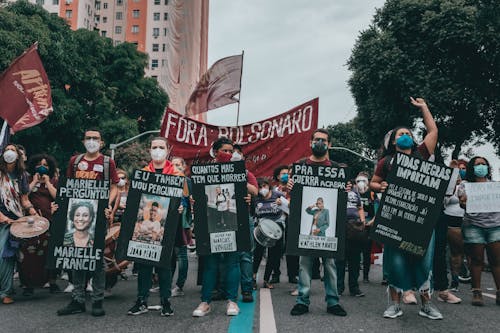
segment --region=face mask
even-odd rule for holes
[[[243,160],[242,159],[242,155],[235,151],[235,153],[234,151],[230,160],[230,161],[234,162]]]
[[[5,162],[11,164],[9,163],[14,163],[17,159],[18,158],[18,154],[14,151],[12,150],[8,150],[4,152],[3,157]]]
[[[40,174],[41,175],[47,175],[48,173],[48,168],[42,165],[40,166],[39,166],[35,169],[36,173]]]
[[[120,179],[118,183],[117,182],[117,186],[122,187],[126,185],[127,181],[126,179]]]
[[[365,193],[368,189],[368,179],[363,177],[361,177],[356,179],[356,183],[358,190],[361,194]]]
[[[92,154],[98,152],[100,148],[100,142],[96,140],[85,140],[84,143],[84,145],[87,151],[88,152]]]
[[[414,144],[413,139],[408,135],[405,134],[401,136],[396,140],[396,144],[400,149],[404,149],[404,150],[412,148]]]
[[[465,179],[466,175],[466,170],[464,169],[460,169],[459,172],[460,177],[463,179]]]
[[[157,148],[155,148],[150,151],[152,160],[157,161],[163,161],[166,157],[167,153],[165,149]]]
[[[325,155],[328,149],[328,145],[322,140],[320,140],[316,142],[313,142],[311,146],[313,155],[316,157],[321,157]]]
[[[287,183],[289,179],[289,175],[288,174],[285,174],[281,175],[280,179],[282,183]]]
[[[266,197],[269,192],[269,189],[267,188],[261,188],[259,191],[260,194],[264,197]]]
[[[217,161],[220,162],[225,163],[230,162],[233,155],[229,153],[221,152],[220,151],[217,155]]]
[[[475,165],[474,168],[474,175],[481,178],[487,176],[488,172],[488,166],[486,165]]]

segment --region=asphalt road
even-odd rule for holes
[[[63,317],[58,317],[55,312],[71,300],[68,294],[51,294],[46,290],[38,289],[33,297],[22,297],[18,281],[15,282],[17,289],[16,302],[11,305],[0,305],[0,332],[139,332],[255,332],[442,332],[500,332],[500,307],[495,305],[495,298],[485,297],[485,307],[474,307],[470,305],[471,295],[468,285],[462,284],[457,295],[463,299],[463,304],[453,305],[434,301],[443,314],[444,319],[435,321],[418,316],[419,305],[407,305],[403,307],[404,315],[396,319],[383,319],[382,314],[387,305],[386,287],[380,285],[381,275],[381,267],[373,265],[370,274],[371,283],[361,283],[361,288],[367,296],[361,298],[346,296],[341,296],[341,303],[348,313],[348,317],[336,317],[327,313],[322,283],[318,280],[313,281],[310,312],[302,316],[292,317],[289,313],[295,302],[295,297],[288,295],[294,286],[286,282],[286,264],[282,261],[282,281],[269,294],[267,289],[261,296],[259,289],[256,293],[256,302],[249,304],[242,304],[242,310],[239,316],[232,318],[225,316],[225,302],[221,301],[213,302],[212,312],[204,318],[194,318],[190,315],[199,303],[200,287],[195,285],[196,277],[196,257],[190,256],[190,268],[184,296],[172,298],[172,303],[175,313],[173,317],[160,317],[159,312],[154,311],[138,316],[126,316],[127,310],[133,305],[136,295],[136,279],[131,275],[127,281],[121,280],[113,290],[113,295],[105,300],[104,305],[107,315],[96,319],[90,315],[90,300],[87,313]],[[495,293],[491,273],[483,273],[483,291],[491,295]],[[159,294],[151,294],[149,305],[159,304]],[[67,281],[58,281],[59,285],[64,288]]]

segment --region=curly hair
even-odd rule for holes
[[[77,209],[81,207],[85,207],[88,208],[90,217],[90,222],[87,228],[87,229],[91,227],[92,221],[93,221],[96,214],[93,203],[89,201],[79,201],[74,203],[73,203],[70,209],[69,215],[72,222],[74,225],[74,217]]]
[[[54,157],[50,155],[42,153],[43,154],[37,154],[30,157],[27,163],[27,171],[33,176],[36,172],[36,166],[44,159],[45,159],[48,165],[48,177],[53,178],[56,172],[57,168],[57,163]]]

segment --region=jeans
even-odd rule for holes
[[[72,271],[72,282],[74,286],[74,289],[72,293],[72,298],[80,303],[85,303],[85,291],[87,283],[87,277],[92,278],[92,288],[93,290],[91,296],[92,302],[101,301],[104,299],[105,278],[105,274],[104,263],[102,266],[98,266],[94,272],[82,271]]]
[[[178,275],[176,285],[181,289],[183,288],[187,278],[188,268],[189,267],[187,253],[187,247],[188,246],[184,245],[179,247],[175,247],[175,252],[176,256],[173,256],[172,266],[171,268],[172,276],[174,275],[176,268],[176,264],[178,260]]]
[[[446,217],[444,214],[441,214],[436,224],[435,229],[435,247],[434,252],[433,275],[434,289],[441,291],[446,290],[449,284],[446,257],[447,236],[448,230],[448,225]]]
[[[314,257],[300,256],[299,263],[299,275],[298,288],[299,294],[296,301],[299,304],[309,306],[310,302],[309,297],[311,285],[312,269]],[[333,258],[323,258],[322,260],[324,268],[324,284],[326,293],[325,298],[328,307],[329,307],[339,304],[339,297],[337,289],[337,285],[336,266]]]
[[[227,253],[217,253],[209,255],[203,257],[204,263],[203,279],[201,301],[209,303],[211,302],[212,293],[217,283],[217,274],[219,266],[219,263],[223,263],[225,267],[225,289],[228,299],[235,302],[237,301],[238,293],[238,289],[240,282],[240,252],[231,252]]]
[[[253,281],[252,268],[254,257],[254,251],[255,244],[253,235],[254,225],[253,220],[250,216],[249,221],[250,237],[251,247],[251,251],[245,252],[240,252],[240,260],[241,282],[241,288],[242,292],[253,292]]]
[[[149,296],[149,291],[152,286],[152,281],[153,267],[158,275],[160,291],[160,296],[162,300],[170,298],[171,294],[171,287],[172,275],[170,266],[164,267],[157,267],[150,265],[136,263],[138,274],[137,283],[138,281],[138,298],[146,302]]]
[[[351,240],[347,240],[346,253],[345,260],[340,260],[336,261],[337,271],[337,288],[339,293],[343,293],[344,289],[345,271],[345,267],[347,263],[349,276],[348,277],[348,281],[349,291],[353,293],[359,290],[359,283],[358,283],[360,267],[360,255],[364,247],[365,243]]]
[[[10,232],[10,226],[6,224],[0,224],[0,299],[9,295],[13,286],[13,281],[15,262],[15,258],[2,258],[3,250],[7,243],[9,238]]]

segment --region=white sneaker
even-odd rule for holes
[[[160,288],[159,286],[155,287],[150,288],[150,290],[148,291],[155,293],[159,292]]]
[[[74,289],[74,285],[72,283],[68,283],[67,287],[65,288],[63,292],[66,293],[71,293]]]
[[[69,278],[67,273],[65,273],[61,275],[61,279],[64,280],[66,280],[66,282]]]
[[[235,316],[239,314],[239,308],[236,302],[228,301],[226,314],[229,316]]]
[[[89,292],[93,292],[93,287],[92,289],[91,281],[87,284],[86,291]]]
[[[195,317],[202,317],[206,315],[210,312],[211,309],[209,304],[206,302],[201,302],[198,307],[194,310],[192,316]]]
[[[181,288],[177,286],[175,287],[171,290],[171,296],[173,297],[184,296],[185,294]]]
[[[43,288],[45,289],[50,288],[50,285],[48,281],[46,284],[44,284]]]

